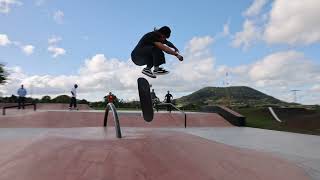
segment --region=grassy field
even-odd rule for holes
[[[238,112],[246,117],[246,126],[251,127],[257,128],[274,130],[291,132],[307,134],[320,135],[320,129],[316,129],[310,130],[311,129],[294,128],[288,127],[286,123],[281,123],[273,119],[272,115],[271,115],[267,109],[268,108],[246,108],[242,109],[234,109]]]

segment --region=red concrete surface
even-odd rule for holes
[[[286,179],[295,180],[304,180],[309,179],[303,170],[292,164],[266,153],[262,153],[251,150],[236,148],[204,139],[199,137],[182,133],[161,131],[148,131],[124,132],[125,135],[123,139],[118,139],[114,138],[115,133],[112,127],[106,131],[105,137],[99,139],[88,139],[80,133],[73,133],[74,139],[64,135],[63,131],[52,133],[48,133],[35,138],[19,138],[7,140],[0,139],[0,163],[0,180],[105,180],[109,179],[116,180],[142,180],[146,179],[151,180],[233,180],[237,179],[250,180],[282,180]]]
[[[90,112],[68,111],[55,111],[35,112],[28,110],[10,110],[12,111],[16,111],[13,116],[9,111],[7,116],[0,116],[0,128],[13,128],[17,127],[42,128],[59,128],[82,127],[102,127],[104,118],[104,113],[100,112]],[[179,113],[155,113],[154,120],[150,123],[145,122],[141,116],[139,112],[135,113],[120,113],[119,118],[121,127],[184,127],[184,115]],[[217,114],[211,113],[191,113],[187,115],[187,127],[227,127],[232,125]],[[111,112],[109,112],[108,121],[108,126],[113,126],[114,122],[113,117]]]
[[[42,110],[42,109],[47,110],[65,110],[69,108],[69,104],[57,103],[37,103],[37,109]],[[77,104],[77,108],[80,110],[91,110],[91,108],[86,104]]]

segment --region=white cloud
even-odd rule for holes
[[[179,62],[175,61],[173,74],[175,75],[174,79],[183,80],[182,83],[191,83],[195,87],[200,87],[200,84],[207,80],[209,82],[215,78],[214,69],[214,62],[215,60],[209,49],[210,45],[215,41],[211,36],[204,36],[202,37],[195,37],[190,40],[187,44],[185,49],[184,58],[185,59],[183,62]],[[172,84],[179,84],[179,82],[177,81]]]
[[[23,53],[27,54],[25,55],[29,55],[33,54],[35,46],[34,48],[34,46],[29,44],[30,45],[23,45],[21,42],[17,41],[10,41],[7,35],[5,34],[0,34],[0,46],[2,46],[13,45],[13,46],[21,49]]]
[[[272,9],[270,13],[270,17],[265,30],[264,35],[265,40],[269,43],[281,43],[293,45],[300,44],[309,44],[313,43],[320,42],[320,22],[318,17],[320,17],[320,0],[276,0],[273,5]]]
[[[210,36],[205,36],[203,37],[195,37],[191,39],[188,43],[186,48],[188,52],[189,51],[191,52],[189,53],[194,53],[198,51],[201,51],[205,49],[211,44],[213,43],[214,39]]]
[[[9,13],[12,7],[12,6],[17,5],[21,5],[23,4],[19,1],[15,0],[0,0],[0,13],[4,13],[5,14]]]
[[[0,46],[6,46],[10,44],[11,42],[6,34],[0,34]]]
[[[280,82],[283,84],[288,84],[303,85],[307,83],[311,84],[318,81],[320,84],[320,79],[316,79],[320,74],[320,66],[315,64],[311,61],[305,58],[303,53],[301,53],[294,51],[288,51],[282,52],[272,54],[259,61],[253,65],[249,71],[249,75],[251,79],[258,82],[261,81],[266,83],[271,82]]]
[[[245,49],[246,49],[252,45],[255,41],[260,39],[261,37],[261,30],[255,25],[253,21],[247,19],[244,23],[243,25],[243,29],[241,32],[237,32],[234,37],[232,42],[232,46],[235,47],[242,47]]]
[[[257,41],[263,41],[269,44],[303,45],[307,45],[320,42],[320,24],[318,18],[320,15],[320,0],[272,0],[274,1],[266,0],[255,0],[247,10],[242,14],[247,17],[243,24],[243,29],[239,32],[236,33],[232,43],[233,47],[242,47],[245,49],[249,47]],[[270,2],[272,2],[271,9],[266,13],[262,13],[262,9]]]
[[[22,51],[27,55],[29,55],[33,54],[35,47],[31,45],[26,45],[22,47]]]
[[[246,18],[242,26],[242,30],[238,32],[236,32],[233,38],[232,45],[231,43],[232,46],[237,48],[241,47],[244,49],[246,49],[253,45],[257,41],[261,40],[262,36],[263,26],[262,27],[258,26],[262,23],[260,21],[264,22],[265,20],[265,16],[260,17],[260,14],[263,8],[268,2],[270,0],[254,0],[250,7],[242,14],[247,17]],[[258,18],[255,17],[257,16]]]
[[[243,14],[246,16],[255,16],[259,14],[260,14],[261,10],[264,6],[265,5],[266,5],[269,0],[254,0],[254,1],[251,5]]]
[[[54,45],[61,41],[62,39],[63,38],[56,36],[54,36],[48,39],[48,44],[53,45]]]
[[[57,57],[63,55],[65,55],[66,54],[66,50],[60,47],[58,47],[58,41],[59,43],[62,39],[62,38],[58,36],[54,36],[50,38],[49,37],[48,42],[49,45],[48,50],[51,54],[52,52],[52,57],[56,58]]]
[[[64,12],[60,10],[58,10],[54,12],[53,17],[54,21],[59,24],[62,24],[64,20]]]
[[[238,66],[236,67],[225,67],[222,73],[229,72],[234,75],[233,78],[234,85],[246,84],[253,87],[266,88],[271,88],[276,89],[294,87],[304,87],[311,86],[316,84],[320,84],[320,65],[306,58],[303,53],[295,51],[285,51],[271,54],[259,60],[252,64]]]
[[[53,46],[49,46],[48,49],[48,51],[52,53],[52,57],[54,57],[55,58],[59,56],[64,55],[66,54],[66,50],[62,48]]]

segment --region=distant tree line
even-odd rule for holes
[[[32,102],[37,103],[70,103],[70,97],[66,95],[61,95],[52,99],[50,96],[43,96],[42,98],[38,99],[39,98],[34,98],[26,97],[26,102],[28,103]],[[0,102],[3,103],[16,103],[18,100],[18,96],[12,95],[9,97],[0,97]],[[82,100],[78,100],[76,101],[80,104],[89,104],[89,102],[87,100],[83,99]]]
[[[125,101],[122,99],[117,99],[119,98],[115,99],[114,104],[117,108],[134,109],[140,109],[140,102],[138,101]],[[95,109],[103,109],[107,106],[108,102],[106,101],[99,101],[95,102],[92,102],[88,105],[91,105],[89,106]]]

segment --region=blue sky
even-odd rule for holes
[[[166,25],[170,26],[172,30],[172,35],[170,39],[180,50],[185,59],[183,63],[177,62],[174,57],[167,56],[167,68],[173,73],[165,77],[161,77],[151,81],[161,97],[167,89],[175,92],[175,98],[206,86],[223,86],[226,78],[231,85],[247,85],[286,101],[293,101],[291,89],[302,89],[297,100],[303,104],[320,104],[320,82],[319,59],[320,23],[314,18],[319,16],[319,0],[306,0],[303,4],[298,0],[267,0],[217,1],[203,0],[182,2],[165,0],[158,2],[144,0],[136,1],[84,1],[40,0],[29,1],[15,0],[0,0],[0,62],[4,62],[11,73],[9,83],[0,89],[3,95],[13,94],[21,83],[32,89],[32,96],[40,97],[46,94],[54,96],[60,94],[68,93],[74,81],[79,84],[79,95],[90,100],[99,100],[107,91],[112,91],[125,99],[137,99],[135,78],[140,75],[141,67],[134,66],[130,61],[130,53],[143,34],[150,31],[155,27]],[[225,76],[228,71],[229,77]],[[295,19],[294,14],[298,14]]]

